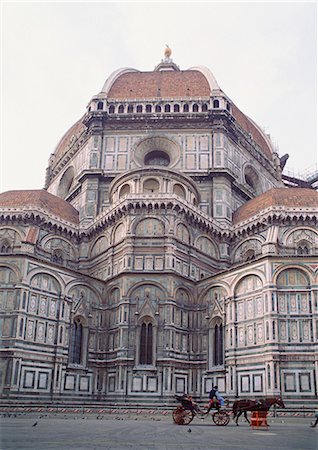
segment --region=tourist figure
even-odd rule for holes
[[[315,410],[315,416],[314,414],[315,420],[315,421],[312,425],[311,423],[311,427],[316,427],[318,423],[318,410]]]

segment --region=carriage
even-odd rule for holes
[[[206,412],[200,410],[200,409],[192,400],[189,396],[185,395],[181,396],[175,395],[175,398],[182,404],[174,409],[172,414],[174,423],[178,425],[187,425],[191,423],[195,416],[198,416],[202,419],[208,416],[210,411],[210,407]],[[225,426],[229,424],[230,418],[230,414],[219,406],[218,404],[215,405],[216,411],[212,412],[212,420],[216,425],[221,426]]]

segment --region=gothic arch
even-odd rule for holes
[[[265,281],[264,276],[261,272],[256,273],[254,270],[252,273],[241,275],[237,278],[233,284],[233,293],[235,297],[241,294],[241,290],[245,294],[256,291],[261,290],[264,285]]]
[[[7,270],[8,268],[14,275],[14,279],[13,277],[15,283],[21,281],[22,277],[20,270],[15,266],[9,263],[1,263],[0,266],[0,270],[5,269]]]
[[[41,240],[40,244],[44,250],[48,252],[52,255],[55,250],[60,250],[63,255],[63,259],[73,261],[77,259],[77,250],[75,246],[69,240],[59,236],[55,235],[49,235]]]
[[[108,238],[104,235],[97,237],[93,242],[90,248],[89,254],[91,258],[99,255],[108,249]]]
[[[60,288],[60,295],[64,295],[63,294],[65,290],[65,284],[63,279],[59,274],[54,272],[54,273],[49,272],[40,268],[36,268],[29,272],[26,277],[25,282],[27,284],[31,287],[31,281],[35,276],[40,275],[44,275],[49,276],[53,279],[59,284]]]
[[[206,287],[200,292],[199,297],[199,302],[201,305],[204,301],[205,297],[210,290],[216,288],[222,289],[225,293],[225,297],[228,297],[230,294],[230,286],[227,282],[218,280],[216,280],[213,284]]]
[[[11,267],[9,265],[3,264],[4,265],[0,265],[0,286],[2,287],[3,285],[7,286],[8,285],[13,286],[17,283],[18,279],[16,271]]]
[[[29,285],[31,289],[36,288],[46,292],[49,292],[56,295],[61,295],[62,291],[62,285],[58,279],[50,273],[42,271],[39,271],[31,276],[30,278]]]
[[[204,253],[215,258],[219,257],[219,253],[216,245],[215,244],[209,237],[205,236],[198,236],[195,241],[195,247]]]
[[[112,236],[112,244],[114,245],[118,243],[125,238],[126,234],[126,228],[124,223],[122,222],[121,222],[113,229]]]
[[[177,304],[183,304],[188,306],[189,305],[193,303],[193,295],[187,288],[183,287],[177,287],[174,293],[174,297],[176,301]]]
[[[175,235],[179,240],[188,245],[190,245],[192,240],[191,234],[188,227],[182,223],[178,223],[176,226],[176,231]]]
[[[249,258],[253,259],[257,256],[262,254],[262,249],[261,244],[266,241],[263,241],[265,240],[258,237],[252,237],[248,239],[247,239],[243,242],[240,243],[233,249],[232,258],[233,263],[238,262],[245,262],[249,260],[248,258],[246,258],[248,252],[252,250],[254,254],[254,258]]]
[[[146,298],[147,290],[155,289],[155,291],[154,295],[157,297],[159,293],[160,300],[168,297],[168,293],[165,287],[164,288],[161,284],[151,281],[148,282],[142,281],[138,283],[137,283],[129,289],[127,293],[127,297],[134,299],[136,296],[140,298]],[[142,292],[139,291],[144,291]]]
[[[84,282],[82,282],[78,280],[73,281],[67,285],[66,290],[66,297],[67,295],[70,299],[74,295],[78,300],[82,298],[89,302],[89,303],[97,305],[101,304],[101,298],[100,294],[95,288],[88,284]]]
[[[311,286],[312,274],[306,267],[293,265],[288,267],[284,266],[278,270],[274,277],[274,281],[278,289],[280,288],[284,288],[284,286],[301,286],[307,288]],[[285,276],[285,280],[283,281],[284,276]]]
[[[156,236],[164,236],[165,232],[165,225],[163,221],[157,217],[152,216],[144,217],[134,223],[133,226],[133,233],[137,236],[145,236],[149,237]]]

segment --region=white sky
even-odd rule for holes
[[[278,145],[280,155],[290,154],[286,168],[298,172],[313,168],[317,162],[317,2],[233,2],[114,2],[71,2],[67,3],[23,2],[2,2],[1,174],[0,191],[15,189],[39,189],[43,187],[48,158],[67,129],[82,116],[91,97],[100,91],[107,77],[119,67],[131,67],[149,72],[161,61],[166,42],[172,49],[172,59],[183,69],[198,65],[207,66],[213,73],[221,88],[239,108],[269,133]]]

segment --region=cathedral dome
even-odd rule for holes
[[[136,71],[123,73],[115,79],[108,92],[108,98],[121,100],[128,99],[135,99],[166,98],[183,98],[204,97],[209,98],[211,93],[211,89],[208,81],[204,74],[197,70],[192,70],[180,71],[171,70],[165,71],[142,72]]]
[[[32,211],[32,208],[39,208],[50,215],[75,224],[79,224],[79,213],[71,204],[58,197],[47,192],[47,191],[43,189],[41,190],[18,190],[8,191],[0,194],[0,209],[4,209],[13,211],[18,210]]]
[[[237,108],[221,89],[211,71],[203,66],[192,67],[186,70],[181,70],[165,53],[165,57],[154,70],[145,72],[130,68],[122,68],[115,71],[107,78],[100,93],[94,97],[88,106],[87,114],[79,120],[64,134],[53,153],[50,165],[55,167],[86,129],[86,116],[96,111],[106,119],[115,113],[111,110],[116,104],[116,116],[118,120],[121,112],[117,109],[118,105],[123,104],[127,105],[131,103],[157,102],[202,102],[206,104],[205,114],[209,115],[212,111],[225,111],[233,117],[236,123],[247,135],[251,137],[260,149],[260,153],[272,161],[273,148],[270,140],[257,124]],[[214,107],[214,101],[220,106]]]
[[[240,207],[234,212],[233,219],[233,225],[237,225],[238,223],[243,222],[256,215],[266,209],[271,207],[300,208],[318,208],[318,192],[312,189],[300,188],[274,188],[249,201]]]

